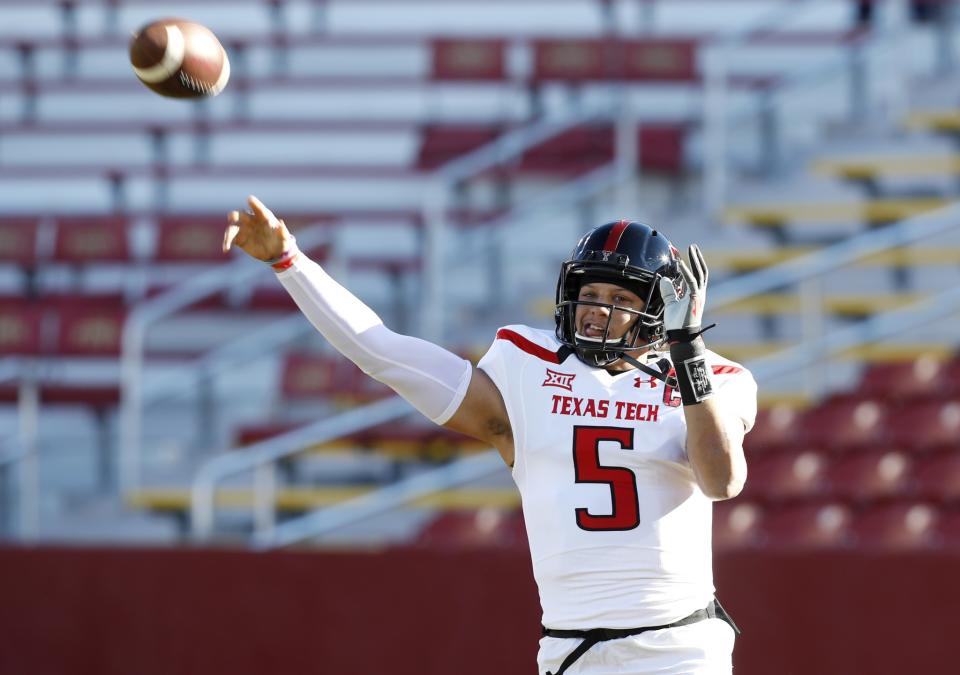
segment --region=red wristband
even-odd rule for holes
[[[295,261],[299,253],[298,249],[294,248],[285,253],[275,262],[271,262],[270,265],[275,272],[281,272],[291,267]]]
[[[291,235],[287,242],[289,246],[279,257],[264,261],[271,266],[274,271],[279,273],[287,269],[292,266],[299,252],[295,237]]]

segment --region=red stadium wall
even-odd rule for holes
[[[381,553],[252,553],[214,550],[49,549],[0,549],[0,672],[4,675],[178,675],[324,673],[340,675],[521,675],[534,675],[539,609],[526,555],[512,551],[454,552],[398,550]],[[737,674],[894,674],[957,671],[958,658],[950,635],[960,603],[960,556],[896,553],[873,557],[853,552],[789,555],[749,552],[720,556],[715,564],[722,598],[744,630],[736,651]]]

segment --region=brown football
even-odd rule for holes
[[[178,98],[196,98],[214,96],[221,92],[229,80],[230,68],[226,52],[215,34],[203,25],[185,19],[169,18],[149,23],[134,34],[130,42],[129,53],[134,72],[147,87],[164,96]]]

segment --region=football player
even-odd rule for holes
[[[389,330],[377,315],[300,251],[285,224],[253,196],[247,210],[230,212],[224,241],[271,265],[299,308],[332,345],[371,376],[393,388],[432,421],[492,444],[509,467],[520,492],[534,572],[541,599],[543,632],[538,659],[540,673],[729,673],[736,628],[714,597],[711,548],[711,501],[736,497],[747,478],[742,442],[756,415],[756,384],[747,370],[705,348],[702,321],[709,272],[698,246],[690,246],[686,263],[663,233],[637,222],[618,221],[588,231],[561,267],[556,293],[556,327],[552,332],[519,325],[502,328],[477,367],[439,346]]]

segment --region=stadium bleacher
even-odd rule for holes
[[[517,322],[552,327],[557,266],[586,227],[627,216],[661,226],[679,248],[700,242],[710,267],[708,346],[761,374],[757,423],[744,441],[749,475],[742,494],[713,504],[714,576],[719,595],[745,631],[733,654],[738,674],[955,672],[957,659],[943,633],[959,600],[950,580],[960,552],[960,325],[946,295],[960,286],[960,223],[809,275],[785,275],[839,257],[844,243],[945,219],[960,190],[958,60],[960,4],[954,0],[82,0],[5,0],[0,7],[0,564],[0,671],[68,673],[302,672],[472,674],[531,670],[539,628],[522,508],[506,467],[481,468],[490,448],[416,416],[317,336],[267,269],[221,249],[225,215],[255,193],[282,217],[316,259],[398,331],[439,341],[476,363],[500,325]],[[220,96],[195,102],[160,99],[135,80],[126,54],[129,34],[159,14],[187,16],[213,28],[231,56],[232,80]],[[744,296],[731,291],[765,273],[777,282]]]
[[[215,15],[234,64],[234,82],[219,99],[185,106],[151,97],[129,75],[122,30],[149,16],[149,2],[21,2],[5,11],[34,30],[0,32],[0,137],[0,181],[14,197],[0,228],[5,320],[21,341],[7,341],[9,352],[75,358],[86,354],[64,341],[40,343],[41,323],[73,334],[73,326],[94,321],[113,337],[98,355],[116,359],[123,316],[144,299],[155,297],[181,278],[223,261],[218,251],[222,213],[246,192],[266,190],[291,224],[325,224],[333,241],[318,254],[342,260],[360,289],[384,288],[373,304],[402,315],[422,274],[422,192],[437,169],[536,119],[601,100],[612,83],[645,102],[636,146],[638,167],[651,185],[660,177],[697,184],[701,164],[704,56],[728,18],[704,11],[694,23],[676,18],[690,12],[663,3],[639,13],[625,3],[571,1],[554,17],[533,10],[512,26],[479,23],[469,32],[445,30],[444,10],[420,26],[400,22],[388,32],[351,23],[354,9],[335,2],[206,2],[189,4],[199,20]],[[932,405],[888,400],[883,378],[907,376],[898,346],[868,345],[848,353],[847,359],[875,361],[864,376],[865,401],[849,395],[812,401],[791,393],[770,392],[768,400],[793,402],[764,410],[751,440],[775,481],[809,480],[822,492],[836,451],[858,456],[888,437],[891,451],[942,448],[952,432],[950,414]],[[731,201],[723,219],[775,234],[773,246],[761,233],[747,233],[751,246],[717,249],[711,259],[722,277],[770,266],[867,227],[877,227],[941,207],[951,195],[878,191],[877,182],[891,176],[925,177],[956,173],[952,155],[889,154],[890,139],[883,140],[881,153],[830,155],[803,167],[816,176],[866,187],[862,201]],[[469,208],[454,207],[448,215],[467,231],[499,214],[545,181],[555,186],[615,160],[615,129],[609,120],[573,125],[474,179]],[[753,105],[784,85],[789,62],[845,53],[870,35],[846,10],[833,9],[798,26],[760,30],[745,37],[728,77],[731,101]],[[736,335],[717,342],[737,359],[777,350],[804,304],[789,290],[724,307],[722,318],[756,317],[753,342]],[[342,439],[334,447],[445,460],[476,450],[414,425]],[[928,283],[905,283],[902,274],[890,291],[837,290],[823,296],[823,312],[839,325],[912,303],[930,291]],[[213,295],[191,306],[189,316],[284,314],[293,307],[275,287],[260,284],[242,293]],[[914,247],[891,251],[861,262],[862,268],[926,270],[955,263],[955,247]],[[276,360],[278,388],[266,394],[274,410],[297,398],[286,375],[308,351],[294,350]],[[877,420],[906,405],[927,423],[912,445]],[[910,133],[951,134],[952,110],[908,114],[905,124]],[[275,417],[227,433],[246,442],[268,438],[308,418]],[[362,239],[367,223],[404,231],[417,245],[398,255],[390,237]],[[308,394],[321,403],[352,396],[354,376],[343,376],[336,388]],[[938,368],[936,375],[909,381],[909,391],[929,392],[950,368]],[[640,39],[617,25],[624,18],[648,23],[651,33]],[[942,364],[952,345],[920,344]],[[203,353],[179,343],[166,357]],[[483,182],[511,186],[484,197]],[[114,407],[119,394],[114,379],[108,401]],[[248,160],[247,143],[259,149],[255,161]],[[163,346],[148,350],[153,359],[163,358]]]

